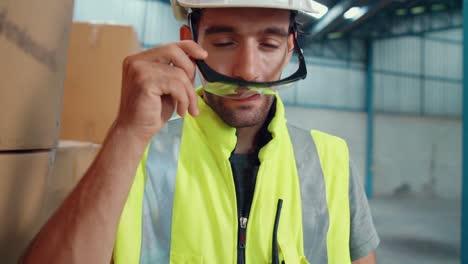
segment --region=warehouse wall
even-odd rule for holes
[[[382,116],[377,116],[375,123],[375,192],[387,194],[407,184],[412,192],[427,196],[435,196],[446,198],[460,199],[461,192],[461,120],[455,120],[424,117]]]
[[[295,84],[291,88],[286,90],[282,94],[286,105],[294,106],[332,108],[355,111],[361,111],[365,109],[365,85],[366,77],[363,63],[356,63],[352,67],[345,61],[320,59],[315,57],[306,58],[307,64],[308,75],[306,79]],[[292,67],[296,67],[294,63]]]
[[[306,60],[308,74],[306,79],[293,85],[293,89],[286,90],[282,94],[285,104],[291,106],[295,106],[328,108],[353,111],[362,111],[365,109],[366,57],[366,49],[364,41],[355,39],[347,39],[343,40],[331,40],[326,42],[322,41],[315,43],[307,43],[306,47],[304,51]],[[297,68],[297,60],[293,60],[289,69],[293,68]]]
[[[462,106],[461,102],[462,84],[462,53],[461,28],[442,32],[432,33],[419,36],[412,36],[389,39],[378,40],[374,42],[375,98],[375,106],[377,111],[412,114],[460,117]]]

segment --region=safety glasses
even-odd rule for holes
[[[254,82],[233,78],[222,74],[213,70],[204,60],[194,60],[199,70],[205,81],[203,87],[206,91],[219,96],[228,97],[245,98],[257,94],[269,95],[276,94],[278,90],[288,87],[294,82],[306,78],[307,72],[304,56],[295,36],[293,34],[294,47],[294,51],[297,56],[298,62],[298,69],[288,77],[276,81],[266,82]],[[198,31],[196,23],[200,17],[200,11],[195,11],[190,13],[188,19],[194,41],[197,41],[198,37]]]

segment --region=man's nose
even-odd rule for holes
[[[259,59],[260,61],[258,50],[254,43],[245,43],[239,48],[234,60],[235,60],[233,71],[233,77],[247,81],[259,81],[259,75],[260,77],[259,69],[260,71],[259,63]]]

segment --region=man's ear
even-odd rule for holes
[[[286,65],[288,64],[293,54],[294,50],[294,37],[297,37],[297,33],[292,33],[290,34],[289,34],[287,42],[288,52],[287,56],[286,57]]]
[[[288,44],[288,49],[289,53],[292,53],[293,52],[295,47],[294,46],[294,37],[298,38],[297,37],[297,33],[295,31],[294,33],[290,33],[288,37],[287,46]]]
[[[187,25],[182,25],[180,28],[180,40],[193,40],[193,39],[190,27]]]

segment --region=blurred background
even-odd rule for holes
[[[463,171],[463,144],[468,148],[467,132],[463,133],[463,91],[463,9],[461,0],[313,0],[320,14],[304,14],[303,32],[299,41],[306,57],[308,77],[282,93],[288,121],[306,129],[318,129],[345,138],[349,144],[351,155],[367,193],[381,242],[376,254],[380,264],[443,264],[468,263],[468,241],[462,238],[462,230],[468,230],[468,220],[462,217],[463,201],[468,204],[468,196],[463,200],[463,185],[468,185],[468,167]],[[0,253],[8,263],[14,263],[20,252],[84,173],[97,152],[116,114],[120,95],[121,62],[128,54],[178,40],[180,23],[173,18],[169,0],[46,0],[32,4],[25,0],[0,0],[0,73],[0,179]]]

